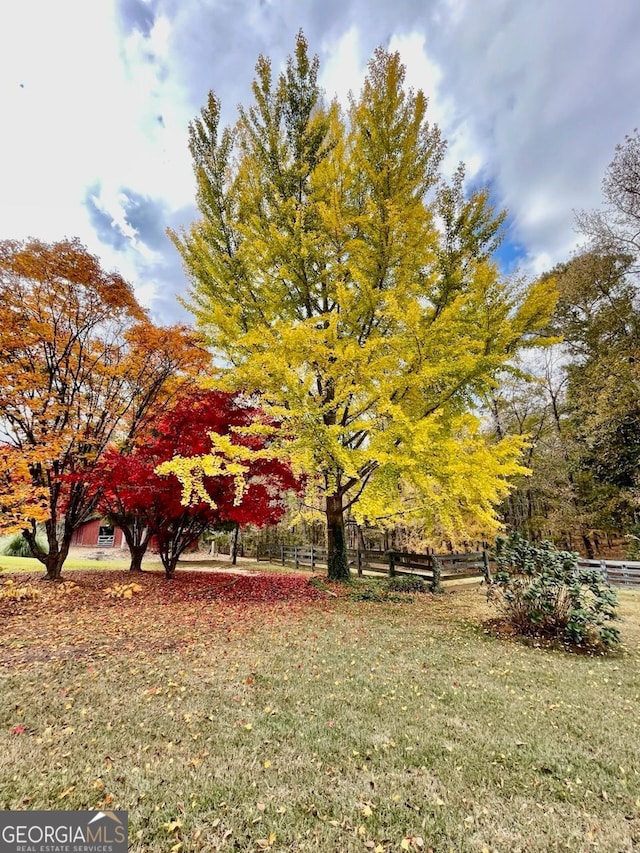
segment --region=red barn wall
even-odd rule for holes
[[[100,528],[106,524],[103,519],[93,519],[85,523],[74,532],[71,542],[71,546],[88,547],[98,547],[98,540]],[[122,546],[123,542],[123,535],[121,529],[115,526],[114,535],[114,541],[113,546],[105,546],[101,545],[100,547],[111,547],[118,548]]]

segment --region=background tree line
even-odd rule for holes
[[[637,130],[618,146],[603,180],[604,205],[600,211],[579,213],[576,221],[585,241],[583,247],[568,261],[559,264],[543,278],[554,277],[558,290],[558,302],[549,324],[549,333],[562,340],[529,366],[531,375],[514,382],[505,382],[488,401],[496,433],[515,432],[532,436],[525,463],[533,470],[530,477],[518,479],[516,487],[501,508],[507,525],[534,538],[548,537],[592,555],[608,535],[622,533],[631,537],[628,546],[632,555],[640,550],[635,546],[639,517],[638,494],[640,463],[640,319],[638,297],[640,266],[640,136]]]

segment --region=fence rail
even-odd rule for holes
[[[490,580],[488,555],[486,551],[463,554],[435,555],[393,551],[376,551],[356,549],[347,549],[347,556],[349,567],[355,570],[358,576],[362,576],[363,572],[386,574],[392,577],[399,575],[417,575],[428,581],[432,590],[440,589],[443,584],[452,581],[480,579]],[[315,546],[272,546],[258,553],[258,560],[291,564],[298,568],[308,568],[312,570],[320,566],[327,567],[328,553],[326,548]]]
[[[640,588],[640,562],[611,560],[592,560],[582,559],[577,563],[581,567],[598,569],[611,586],[624,586]]]
[[[390,575],[417,575],[428,581],[433,589],[438,589],[443,584],[454,581],[480,579],[490,580],[490,565],[487,551],[459,554],[422,554],[394,551],[379,551],[359,549],[347,549],[348,566],[360,577],[364,572]],[[314,569],[327,566],[328,549],[318,546],[271,546],[258,552],[257,560],[290,564],[298,568]],[[579,559],[579,567],[598,569],[609,584],[618,587],[640,588],[640,562],[612,560],[595,560]]]

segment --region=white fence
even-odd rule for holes
[[[612,560],[591,560],[581,559],[578,564],[581,567],[598,569],[606,580],[613,586],[620,587],[630,587],[640,588],[640,562]]]

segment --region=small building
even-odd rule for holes
[[[87,521],[74,531],[70,544],[74,547],[126,548],[126,543],[123,536],[122,530],[105,519],[98,517]]]

